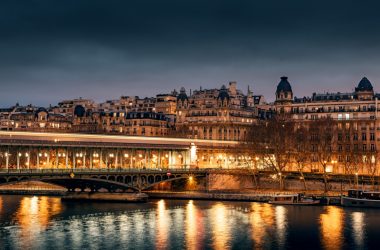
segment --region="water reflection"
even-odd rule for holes
[[[167,247],[167,241],[169,226],[169,214],[167,213],[164,200],[160,200],[157,205],[157,227],[156,244],[156,248],[159,249],[166,249]]]
[[[264,242],[264,238],[267,234],[269,229],[273,226],[274,220],[274,208],[272,205],[263,203],[253,203],[251,207],[251,212],[249,216],[249,220],[252,228],[252,238],[254,242],[256,248],[263,248]]]
[[[327,249],[342,249],[343,237],[344,210],[341,207],[329,206],[325,207],[325,211],[320,216],[320,220],[322,240],[323,245]]]
[[[53,216],[61,212],[62,207],[60,199],[58,198],[39,197],[33,196],[35,197],[24,197],[21,201],[19,209],[16,211],[15,216],[16,219],[22,228],[24,232],[33,231],[37,231],[43,229],[47,227],[50,220]]]
[[[191,201],[180,201],[162,200],[149,202],[144,204],[100,203],[62,203],[59,198],[43,197],[0,196],[0,242],[5,242],[5,246],[0,245],[0,249],[60,249],[64,246],[68,249],[229,249],[270,249],[287,248],[304,249],[308,247],[332,249],[349,248],[376,248],[380,243],[377,212],[367,212],[367,210],[353,210],[336,207],[308,207],[274,206],[262,203]]]
[[[212,229],[213,239],[213,248],[216,249],[226,249],[230,248],[229,243],[231,234],[230,233],[229,223],[227,221],[228,214],[227,211],[226,206],[221,203],[216,203],[210,210],[211,225]]]
[[[352,232],[355,243],[357,246],[358,247],[362,248],[363,244],[364,236],[365,225],[364,220],[364,213],[362,212],[354,212],[351,214],[352,226]]]
[[[275,211],[276,223],[278,242],[279,246],[283,247],[285,245],[286,229],[287,224],[286,215],[286,208],[283,206],[276,206]]]
[[[196,249],[200,249],[200,241],[204,239],[202,239],[203,233],[203,219],[201,215],[199,214],[198,210],[194,204],[192,200],[190,200],[187,205],[186,208],[186,228],[185,226],[186,233],[185,231],[186,237],[186,248],[191,250]]]

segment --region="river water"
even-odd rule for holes
[[[180,200],[153,200],[144,204],[98,203],[88,202],[82,203],[61,201],[58,197],[1,195],[0,200],[0,249],[142,249],[282,249],[338,249],[345,248],[360,249],[367,248],[380,249],[380,210],[372,209],[350,209],[332,206],[320,207],[275,206],[263,203],[243,202],[229,202]]]

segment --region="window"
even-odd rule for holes
[[[358,124],[356,122],[353,124],[354,130],[358,130]]]
[[[346,145],[346,149],[345,147],[346,152],[349,152],[350,150],[350,145]]]
[[[358,140],[358,134],[356,133],[354,133],[353,140],[356,140],[354,141]]]
[[[362,148],[363,151],[367,151],[367,146],[368,145],[364,144],[363,143]]]
[[[341,152],[343,147],[342,146],[340,143],[338,146],[338,151]]]
[[[338,133],[338,141],[342,141],[342,134],[340,133]]]
[[[373,144],[372,143],[370,147],[371,151],[375,151],[375,145]]]
[[[339,155],[338,158],[338,162],[343,162],[343,158],[342,155]]]
[[[370,140],[373,141],[375,140],[375,135],[376,134],[372,133],[370,135]]]
[[[367,140],[366,137],[366,133],[362,133],[362,139],[363,141]]]

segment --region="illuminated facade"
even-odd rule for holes
[[[344,167],[345,164],[353,164],[353,156],[348,152],[353,152],[361,157],[355,165],[359,165],[354,172],[369,174],[365,167],[367,164],[378,164],[379,159],[380,137],[380,123],[378,117],[378,111],[380,107],[378,100],[379,95],[374,93],[373,87],[371,83],[366,77],[362,78],[353,92],[343,93],[313,93],[312,97],[296,98],[293,97],[293,92],[287,77],[281,77],[281,80],[277,87],[276,94],[276,101],[268,108],[278,113],[282,113],[289,114],[292,119],[303,124],[311,124],[316,121],[326,118],[330,118],[335,121],[334,134],[334,140],[331,146],[333,156],[329,159],[328,172],[342,173],[347,172]],[[317,159],[312,159],[311,167],[316,171],[320,171],[317,163]],[[307,136],[313,136],[312,134]]]
[[[176,128],[180,133],[182,129],[184,135],[190,138],[225,140],[242,140],[246,137],[248,129],[256,120],[258,116],[256,105],[264,103],[263,96],[254,96],[252,92],[248,89],[247,95],[244,95],[242,91],[238,90],[236,82],[230,82],[228,88],[223,85],[220,89],[202,89],[193,91],[188,97],[183,87],[177,97],[177,107]]]
[[[206,168],[216,166],[221,160],[229,159],[237,165],[244,157],[235,158],[236,152],[232,149],[237,146],[238,142],[224,141],[198,140],[173,138],[146,137],[132,136],[84,134],[22,132],[10,131],[0,131],[0,169],[78,169],[82,168],[93,169],[107,168],[115,169],[122,168],[145,169],[190,168]],[[206,162],[204,155],[208,157]]]

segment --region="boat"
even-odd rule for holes
[[[380,192],[372,191],[366,191],[358,189],[350,189],[352,190],[348,190],[348,195],[346,196],[341,196],[341,204],[342,206],[351,207],[379,207],[380,209]]]
[[[318,205],[320,204],[320,200],[313,198],[307,198],[305,197],[301,194],[280,194],[272,196],[272,199],[267,203],[278,205]]]

